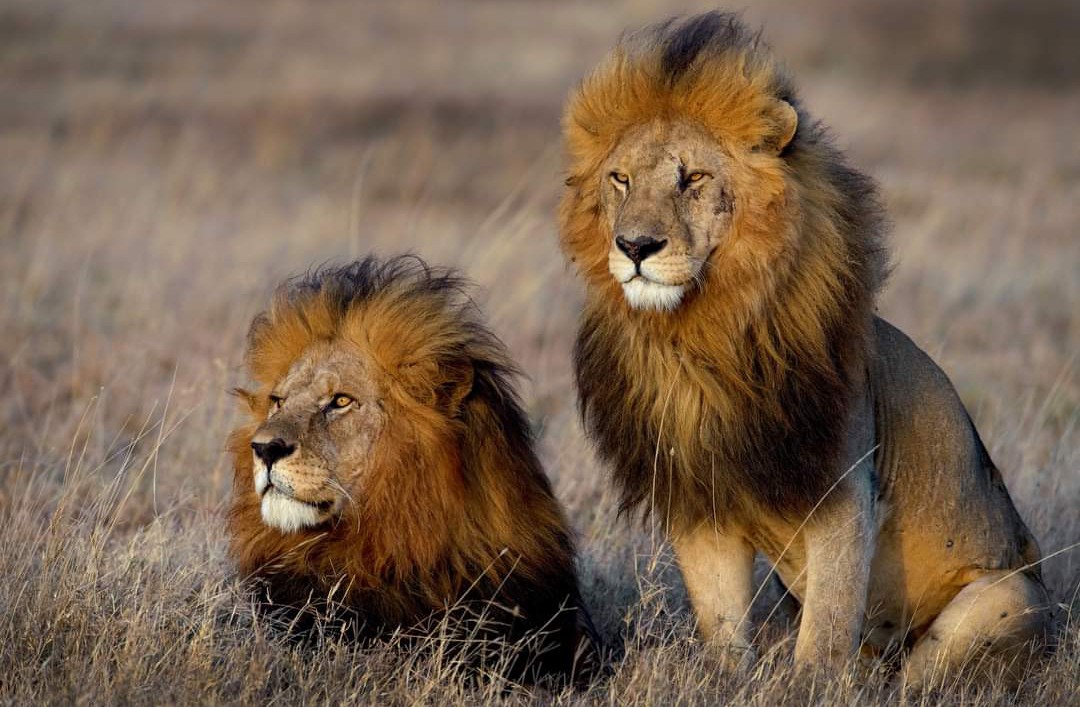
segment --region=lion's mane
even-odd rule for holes
[[[247,395],[253,402],[253,420],[233,432],[229,444],[235,471],[230,520],[231,550],[242,574],[262,581],[276,604],[299,605],[331,596],[358,613],[366,635],[399,625],[407,628],[457,603],[492,602],[512,613],[491,620],[517,623],[516,635],[545,623],[554,631],[572,632],[573,612],[568,612],[569,626],[561,626],[560,608],[572,609],[579,596],[573,566],[573,549],[567,526],[535,453],[528,424],[511,381],[516,372],[501,342],[484,327],[461,279],[450,271],[426,267],[419,259],[407,256],[381,262],[372,257],[340,268],[325,268],[279,287],[271,309],[256,318],[250,330],[246,362],[259,391]],[[382,372],[383,405],[390,423],[376,444],[376,459],[362,491],[334,525],[285,534],[263,523],[252,481],[251,436],[266,415],[267,393],[313,341],[363,341]]]
[[[874,300],[887,272],[882,208],[873,182],[846,164],[822,125],[806,116],[791,82],[756,35],[747,31],[732,14],[712,13],[663,23],[626,37],[570,97],[563,120],[569,170],[559,214],[562,248],[587,281],[587,297],[574,353],[581,413],[602,457],[611,465],[627,511],[645,502],[668,519],[688,524],[756,508],[784,514],[805,513],[834,483],[846,414],[864,381]],[[631,310],[605,264],[612,235],[600,208],[601,166],[630,127],[656,120],[686,120],[702,127],[732,154],[735,207],[731,231],[706,264],[703,283],[672,313]],[[771,144],[770,106],[778,99],[793,105],[799,118],[795,136],[781,151]]]

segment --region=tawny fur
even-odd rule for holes
[[[229,444],[235,471],[230,521],[231,549],[242,574],[265,583],[274,602],[297,605],[329,596],[355,610],[366,634],[439,619],[449,605],[469,604],[472,611],[490,611],[494,633],[516,640],[542,627],[552,636],[543,657],[532,656],[524,671],[569,671],[584,610],[580,608],[568,527],[534,452],[530,433],[511,380],[516,371],[502,344],[483,325],[460,277],[408,257],[381,262],[370,258],[342,268],[328,268],[279,287],[271,309],[255,318],[245,361],[258,389],[243,394],[250,404],[252,421],[233,432]],[[255,486],[251,440],[268,419],[271,392],[300,358],[315,351],[317,360],[348,350],[371,361],[372,384],[385,425],[374,443],[372,458],[361,482],[345,470],[330,470],[348,500],[337,517],[320,526],[286,534],[264,523]]]
[[[570,97],[563,120],[570,172],[559,212],[561,246],[587,283],[587,295],[574,355],[582,419],[622,494],[623,510],[641,508],[657,517],[671,536],[702,632],[710,645],[747,650],[751,571],[755,550],[766,554],[803,608],[795,659],[803,669],[842,664],[861,645],[875,652],[915,646],[907,677],[925,685],[963,666],[973,645],[1018,671],[1046,638],[1047,600],[1037,566],[1039,552],[948,379],[908,338],[874,315],[874,299],[888,272],[881,202],[873,182],[850,166],[832,145],[825,128],[806,115],[789,79],[759,40],[730,15],[712,13],[654,26],[626,37]],[[710,248],[685,293],[656,308],[640,307],[626,284],[641,284],[645,266],[622,259],[617,233],[629,209],[642,216],[645,232],[670,251]],[[710,193],[685,184],[683,175],[695,169],[695,151],[719,157],[713,195],[709,238],[685,226],[685,213]],[[641,155],[641,192],[619,161]],[[683,142],[705,133],[711,151]],[[669,168],[673,185],[666,193],[660,186]]]
[[[887,273],[880,203],[871,181],[846,165],[822,127],[800,115],[798,132],[780,160],[763,148],[773,138],[770,110],[776,98],[798,106],[792,86],[760,44],[731,20],[723,19],[719,35],[673,76],[665,25],[632,36],[586,79],[569,102],[564,121],[570,176],[560,210],[562,246],[590,284],[577,353],[579,386],[584,415],[599,427],[621,426],[620,419],[607,419],[606,407],[629,411],[648,426],[608,445],[606,434],[598,434],[600,447],[618,459],[649,458],[658,441],[663,450],[658,474],[644,474],[627,462],[615,465],[626,509],[654,496],[684,519],[712,517],[715,497],[672,492],[667,484],[715,486],[710,469],[746,475],[739,479],[722,479],[720,506],[728,511],[750,493],[756,503],[794,512],[807,511],[835,479],[830,463],[838,456],[842,431],[821,422],[845,410],[853,390],[862,384],[874,296]],[[735,202],[730,235],[712,255],[700,290],[673,313],[631,312],[606,266],[611,234],[599,208],[602,162],[630,127],[655,120],[684,120],[703,127],[731,151]],[[791,473],[796,456],[804,467],[777,485],[777,475]]]

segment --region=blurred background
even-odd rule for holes
[[[327,261],[413,250],[433,263],[457,264],[479,284],[477,299],[530,378],[522,385],[548,468],[581,540],[587,599],[596,604],[602,629],[619,644],[634,634],[628,612],[649,593],[641,577],[656,569],[680,617],[679,588],[649,530],[615,521],[613,498],[578,428],[568,359],[582,292],[556,246],[554,208],[562,185],[559,122],[564,96],[626,29],[713,5],[698,2],[489,0],[303,1],[258,0],[1,0],[0,15],[0,512],[4,547],[41,541],[62,525],[67,570],[54,575],[28,552],[3,559],[5,576],[23,578],[6,598],[11,636],[58,624],[61,609],[44,595],[27,604],[35,586],[82,586],[76,548],[126,553],[141,581],[171,576],[191,591],[228,577],[219,525],[231,475],[221,449],[237,412],[226,390],[245,381],[240,359],[247,325],[281,278]],[[854,162],[880,181],[892,217],[895,272],[880,305],[884,315],[909,333],[952,376],[1019,506],[1047,553],[1080,541],[1080,388],[1076,358],[1080,343],[1080,3],[1069,0],[773,0],[736,5],[795,73],[808,111],[831,126]],[[1059,602],[1073,605],[1080,582],[1080,553],[1049,559],[1044,571]],[[28,645],[3,654],[25,677],[42,677],[28,665],[45,649]],[[78,611],[102,611],[85,595]],[[151,610],[133,595],[132,611]]]

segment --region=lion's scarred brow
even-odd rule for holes
[[[276,389],[293,396],[298,392],[310,392],[320,397],[328,396],[338,392],[366,392],[373,384],[371,367],[357,351],[341,352],[322,352],[306,355],[299,359]]]

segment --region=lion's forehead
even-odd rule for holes
[[[665,169],[703,159],[714,161],[723,157],[725,153],[719,141],[702,128],[679,121],[655,122],[629,129],[621,138],[612,154],[613,161],[624,161],[641,169]]]
[[[377,391],[374,369],[370,360],[354,347],[345,347],[331,343],[312,347],[296,360],[278,387],[282,393],[292,396],[307,394],[318,398],[345,392],[354,396],[374,397]]]

